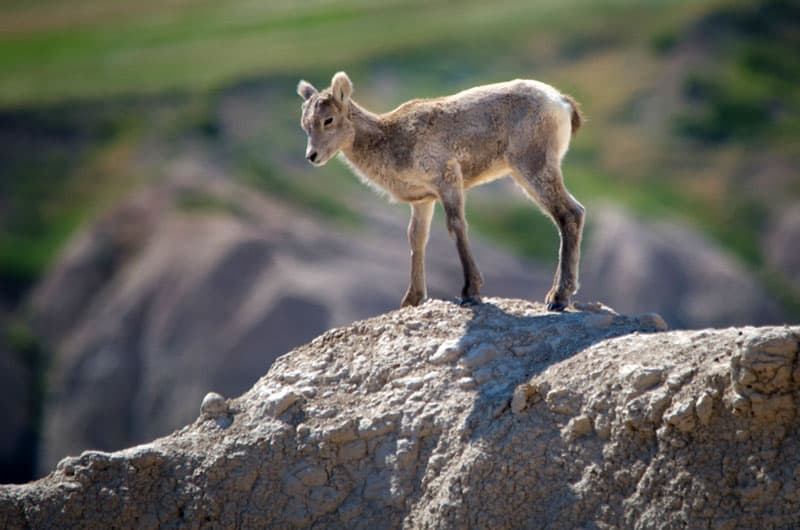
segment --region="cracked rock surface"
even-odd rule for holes
[[[562,314],[547,313],[542,304],[506,299],[490,299],[470,309],[443,301],[431,301],[330,331],[283,356],[253,388],[238,398],[208,395],[198,420],[169,436],[115,453],[89,452],[62,460],[50,475],[30,484],[0,487],[0,527],[5,528],[287,528],[793,528],[800,520],[800,441],[796,408],[800,397],[799,326],[663,332],[663,321],[651,314],[627,318],[600,304],[579,306]]]

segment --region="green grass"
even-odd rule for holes
[[[137,136],[126,114],[110,120],[103,112],[93,113],[85,109],[73,113],[51,108],[50,112],[22,112],[12,119],[18,123],[23,122],[43,138],[31,154],[4,145],[1,150],[3,158],[3,177],[0,181],[0,198],[4,203],[0,216],[0,298],[13,301],[20,297],[46,270],[64,244],[87,219],[98,213],[131,188],[137,179],[119,168],[127,163],[128,149]],[[70,125],[75,116],[80,116],[81,122]]]
[[[387,110],[412,97],[442,95],[475,84],[513,77],[534,77],[550,82],[577,96],[591,120],[576,139],[565,167],[569,189],[585,204],[601,198],[620,202],[649,217],[684,217],[756,268],[762,265],[758,241],[766,216],[763,204],[728,185],[726,195],[709,204],[693,196],[682,183],[669,178],[674,168],[652,155],[647,165],[612,164],[621,134],[644,139],[645,147],[659,141],[639,121],[640,107],[635,104],[675,50],[680,49],[687,27],[711,13],[721,13],[750,36],[740,44],[723,47],[719,69],[691,76],[684,84],[698,106],[675,120],[678,131],[723,143],[746,138],[792,143],[799,133],[795,81],[800,73],[790,31],[771,41],[763,36],[775,32],[763,2],[749,1],[743,9],[730,0],[689,1],[581,0],[511,0],[499,3],[408,0],[274,1],[233,0],[223,3],[206,0],[120,2],[39,0],[34,2],[5,1],[0,13],[0,108],[114,101],[157,99],[173,93],[168,126],[157,133],[178,145],[187,135],[201,138],[213,155],[229,161],[241,181],[335,221],[357,226],[361,186],[339,163],[315,171],[302,164],[303,136],[298,127],[299,102],[293,86],[301,76],[323,87],[334,71],[345,68],[355,81],[357,99],[377,111]],[[41,273],[61,243],[94,208],[88,196],[60,209],[34,193],[15,199],[21,207],[45,208],[38,215],[39,229],[21,229],[0,219],[0,275],[34,278]],[[548,260],[557,236],[554,226],[532,205],[522,202],[499,205],[482,199],[470,202],[470,220],[476,230],[522,254]],[[269,113],[257,134],[232,146],[217,115],[221,98],[231,86],[249,79],[273,84],[279,88],[269,102]],[[188,212],[232,211],[230,206],[205,197],[183,197],[177,206]],[[108,137],[150,127],[140,116],[112,121]],[[56,191],[76,176],[65,171],[51,177]],[[766,104],[776,119],[763,121]],[[789,2],[776,2],[777,9],[793,9]],[[82,173],[82,162],[71,169]],[[782,106],[774,104],[783,93]]]
[[[148,3],[138,10],[119,1],[116,8],[91,0],[75,0],[67,11],[59,1],[39,1],[28,7],[17,4],[0,8],[0,14],[11,22],[0,35],[0,105],[99,97],[125,93],[150,93],[168,90],[207,90],[246,76],[270,74],[334,70],[378,56],[428,47],[431,51],[441,43],[483,42],[497,53],[509,51],[512,41],[527,40],[533,32],[553,33],[564,27],[575,33],[587,25],[587,17],[575,17],[576,11],[587,9],[605,24],[613,24],[617,34],[634,26],[620,24],[615,14],[624,11],[629,17],[639,12],[663,11],[687,1],[657,2],[645,7],[633,0],[606,0],[598,2],[576,0],[529,2],[525,0],[513,0],[495,4],[474,0],[466,0],[455,6],[450,2],[414,0],[375,2],[360,0],[293,2],[255,2],[251,0],[233,0],[225,2]]]
[[[40,277],[64,243],[79,225],[80,221],[75,215],[67,215],[55,220],[49,221],[47,227],[36,231],[8,233],[0,233],[0,293],[13,300],[22,295],[26,289]]]
[[[797,81],[800,77],[800,62],[798,30],[800,26],[800,8],[795,1],[774,0],[769,2],[751,2],[721,10],[712,23],[707,23],[708,45],[714,58],[713,65],[688,77],[684,83],[684,92],[692,102],[691,112],[676,117],[677,130],[688,137],[714,143],[733,141],[762,143],[800,136],[800,97],[796,88]]]
[[[63,200],[71,181],[70,177],[62,177],[59,173],[81,162],[62,150],[42,155],[39,159],[26,164],[10,162],[5,170],[6,176],[0,184],[0,195],[6,198],[6,205],[0,214],[0,292],[13,298],[20,294],[19,290],[28,285],[41,275],[59,248],[80,223],[81,217],[79,212],[82,207]]]
[[[385,109],[413,96],[441,94],[471,84],[506,76],[508,72],[526,72],[556,62],[575,61],[602,50],[650,39],[648,28],[663,28],[667,19],[679,24],[682,12],[697,9],[686,1],[658,2],[645,6],[631,0],[529,2],[517,0],[496,5],[470,0],[459,3],[456,17],[452,3],[411,0],[377,3],[355,0],[336,2],[257,2],[238,0],[222,4],[198,0],[181,5],[148,3],[138,8],[122,3],[115,7],[92,0],[79,0],[74,8],[86,10],[83,20],[51,1],[10,5],[18,27],[33,27],[28,31],[11,31],[0,38],[0,68],[6,81],[0,87],[0,105],[157,92],[176,88],[196,94],[175,133],[179,137],[189,126],[214,140],[219,132],[212,99],[199,96],[217,86],[250,75],[276,75],[323,71],[327,75],[346,64],[354,78],[363,79],[376,68],[391,70],[404,80],[392,103],[381,102]],[[235,154],[245,180],[269,192],[332,217],[355,221],[335,188],[343,181],[340,170],[325,169],[326,178],[333,174],[337,185],[319,191],[318,179],[275,163],[275,149],[299,149],[287,141],[287,130],[296,129],[296,106],[288,95],[271,128]],[[641,189],[633,195],[619,180],[597,177],[598,171],[591,167],[588,178],[578,179],[579,196],[627,196],[627,202],[651,213],[661,212],[674,202],[666,189]],[[541,233],[553,232],[546,219],[531,216],[525,207],[504,213],[476,214],[489,234],[514,234],[514,227],[540,226]],[[556,35],[567,33],[541,49],[531,47],[534,35]],[[511,246],[526,255],[536,251],[521,243],[529,238],[505,236]],[[590,136],[589,142],[575,148],[577,155],[598,150],[597,139]],[[262,155],[264,144],[276,147]]]

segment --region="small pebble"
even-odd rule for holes
[[[201,405],[201,414],[213,418],[215,418],[228,413],[228,406],[224,397],[215,392],[209,392],[203,399]]]
[[[668,331],[668,326],[666,322],[660,314],[652,312],[642,315],[638,318],[640,323],[643,327],[652,328],[658,331]]]

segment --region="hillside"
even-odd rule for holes
[[[515,300],[493,299],[471,308],[435,301],[334,329],[279,358],[266,376],[239,398],[208,394],[197,406],[198,420],[165,438],[115,453],[91,451],[63,460],[47,478],[22,486],[0,486],[0,526],[11,528],[203,527],[452,528],[701,527],[740,528],[793,526],[800,506],[797,487],[798,424],[796,409],[800,395],[800,374],[797,369],[800,328],[778,327],[666,332],[659,316],[624,317],[599,304],[560,314],[547,313],[542,305]]]
[[[395,309],[408,281],[408,250],[404,227],[391,218],[374,217],[366,228],[343,230],[304,216],[290,206],[251,193],[248,188],[213,179],[177,178],[167,183],[147,188],[80,233],[34,291],[28,311],[32,330],[50,350],[47,393],[43,397],[38,469],[41,477],[63,457],[87,449],[116,450],[166,434],[195,417],[195,404],[209,388],[234,396],[251,387],[277,356],[331,328]],[[576,300],[606,300],[631,313],[657,310],[672,325],[712,326],[783,322],[775,303],[735,261],[683,226],[645,224],[622,211],[610,207],[591,211],[594,236],[585,244],[583,285]],[[541,300],[552,282],[552,271],[532,262],[514,258],[495,246],[476,238],[473,247],[484,275],[486,296],[526,296]],[[443,226],[432,230],[426,265],[430,297],[448,300],[460,291],[461,274],[454,246]],[[9,400],[22,400],[25,393],[14,384],[6,388]],[[620,249],[619,239],[630,242]],[[97,400],[98,392],[110,397]]]
[[[406,273],[405,207],[385,205],[335,161],[316,171],[304,161],[296,83],[301,76],[323,86],[335,70],[346,69],[355,83],[355,99],[374,111],[387,111],[409,98],[442,95],[483,83],[522,77],[544,80],[576,96],[589,120],[576,137],[564,164],[567,186],[588,208],[580,300],[604,300],[625,312],[659,311],[674,328],[796,322],[800,316],[798,145],[797,44],[800,10],[788,0],[542,1],[513,0],[496,5],[477,0],[305,1],[106,1],[13,0],[0,4],[0,347],[11,383],[2,386],[2,398],[19,405],[0,436],[0,483],[36,477],[36,453],[50,454],[44,468],[65,452],[48,448],[53,438],[77,451],[89,446],[110,450],[160,435],[187,421],[193,408],[180,401],[158,407],[179,376],[195,398],[217,377],[235,394],[245,390],[274,356],[328,328],[391,309]],[[484,187],[469,195],[467,215],[483,273],[492,274],[490,295],[538,299],[556,261],[557,235],[551,223],[509,183]],[[165,373],[152,379],[147,373],[116,388],[139,395],[139,405],[108,412],[92,397],[92,383],[125,380],[128,363]],[[435,295],[452,296],[456,262],[442,226],[436,227]],[[237,302],[221,284],[232,276],[200,269],[223,270],[227,258],[245,271],[247,311],[234,311]],[[232,355],[242,362],[227,364],[236,377],[191,368],[189,352],[212,352],[202,367]],[[195,305],[209,309],[197,321],[216,321],[240,342],[226,342],[175,309]],[[143,196],[153,198],[138,211],[146,220],[132,232],[141,249],[112,239],[129,237],[123,212]],[[302,324],[280,320],[285,303],[314,315]],[[305,272],[306,283],[290,281],[293,290],[276,287],[292,270],[285,262]],[[235,200],[207,193],[206,182],[239,189]],[[198,291],[164,295],[176,276]],[[257,347],[267,329],[272,347],[259,367]],[[318,296],[310,287],[335,277],[341,285]],[[185,189],[176,195],[153,193],[173,186],[177,175]],[[281,212],[285,219],[263,222],[262,208]],[[89,427],[107,422],[116,426],[100,436]],[[70,415],[57,403],[80,403]],[[377,287],[360,290],[359,274]],[[137,294],[122,280],[136,275]],[[275,255],[286,257],[283,267],[271,268]],[[272,278],[257,273],[258,266],[277,273]],[[77,255],[85,268],[69,269]],[[204,254],[205,229],[213,240]],[[269,230],[278,223],[297,230]],[[65,418],[55,428],[48,418]]]

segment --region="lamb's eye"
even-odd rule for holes
[[[333,117],[328,117],[328,118],[324,120],[323,124],[324,126],[328,126],[332,124],[333,122]]]

